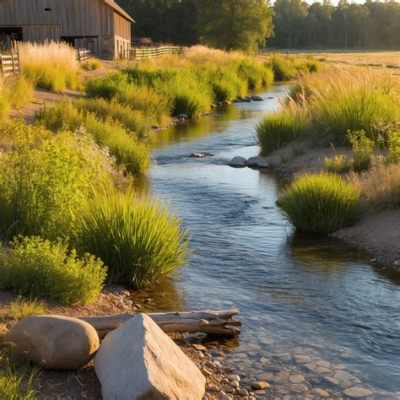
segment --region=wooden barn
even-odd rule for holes
[[[11,40],[35,42],[54,41],[64,41],[78,48],[86,48],[99,58],[108,59],[123,58],[127,56],[131,45],[131,24],[135,21],[113,0],[0,0],[0,41],[6,42]]]

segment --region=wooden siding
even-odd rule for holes
[[[47,40],[59,41],[61,37],[61,30],[60,25],[51,25],[47,26],[39,25],[40,26],[32,25],[22,27],[23,37],[27,40],[34,42],[43,42]]]
[[[125,18],[120,15],[116,13],[114,13],[114,34],[122,39],[124,39],[130,43],[131,41],[131,23],[125,19]]]
[[[113,9],[101,0],[0,0],[0,26],[10,26],[41,25],[45,26],[56,25],[61,25],[60,35],[69,37],[78,36],[88,36],[113,35]],[[46,7],[52,11],[45,11]]]

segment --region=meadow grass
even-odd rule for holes
[[[359,210],[359,192],[337,175],[325,173],[321,173],[316,175],[306,174],[295,179],[285,190],[283,194],[278,200],[278,204],[287,215],[297,231],[309,233],[324,234],[328,234],[350,225],[356,221]]]
[[[400,207],[400,164],[387,164],[377,159],[369,170],[361,174],[351,173],[349,179],[352,185],[361,193],[363,198],[368,206],[373,209],[377,209],[396,208]]]
[[[19,44],[19,51],[21,67],[24,76],[33,83],[36,87],[58,93],[63,92],[67,89],[78,90],[82,88],[82,84],[79,72],[79,64],[77,60],[76,50],[65,43],[48,42],[43,44],[25,42]]]
[[[272,69],[276,81],[286,81],[294,79],[306,74],[311,73],[318,72],[321,68],[321,64],[316,60],[312,58],[285,57],[281,55],[273,55],[268,62],[268,66]]]
[[[60,241],[53,242],[37,237],[18,237],[11,242],[9,248],[3,248],[0,255],[0,285],[3,289],[12,290],[22,295],[26,296],[56,300],[66,304],[87,304],[93,302],[101,292],[106,276],[106,270],[102,262],[93,256],[86,254],[82,257],[77,257],[75,250],[69,251],[68,246]]]
[[[133,175],[143,174],[148,168],[150,164],[150,151],[147,145],[139,141],[134,133],[126,130],[119,121],[106,116],[101,110],[97,111],[106,119],[100,119],[96,117],[97,113],[88,112],[89,107],[87,103],[80,102],[77,107],[71,102],[64,103],[59,103],[51,108],[45,109],[38,114],[38,120],[47,128],[55,132],[65,129],[74,130],[84,129],[84,131],[91,135],[99,146],[108,148],[112,156],[114,156],[118,164],[122,165]],[[109,108],[109,115],[115,114],[122,110],[115,108]],[[126,122],[129,117],[129,113],[126,113],[124,121]],[[128,121],[132,122],[133,117]]]
[[[96,58],[92,57],[86,61],[81,63],[81,68],[85,70],[92,71],[99,69],[102,67],[102,64],[100,60]]]
[[[37,299],[29,300],[24,300],[20,295],[17,299],[11,302],[7,310],[7,317],[17,320],[21,319],[28,316],[45,314],[47,308],[46,304],[42,301]]]
[[[12,76],[4,79],[0,78],[0,121],[4,120],[8,117],[9,113],[13,107],[18,107],[22,106],[30,101],[32,97],[33,88],[30,82],[26,80],[23,76]]]
[[[82,214],[76,233],[76,239],[77,245],[81,251],[87,251],[100,257],[108,267],[108,282],[112,283],[129,285],[135,288],[141,288],[153,282],[161,276],[167,275],[185,263],[187,241],[186,232],[181,229],[179,219],[170,213],[167,207],[163,206],[157,201],[138,198],[133,196],[130,192],[124,193],[109,192],[97,195]]]
[[[280,143],[284,145],[288,142],[280,138],[309,138],[318,144],[350,145],[348,132],[364,131],[367,137],[376,143],[382,136],[386,142],[392,128],[400,118],[400,88],[399,83],[386,74],[379,73],[362,70],[339,71],[334,69],[317,74],[306,76],[292,88],[290,97],[282,105],[281,111],[277,115],[267,116],[260,122],[257,131],[258,137],[264,153],[276,149],[269,143]],[[276,130],[274,127],[279,115],[285,123],[278,124]],[[353,79],[356,72],[358,79]],[[303,122],[298,124],[298,119]]]
[[[8,151],[0,154],[0,207],[2,211],[0,215],[0,238],[12,238],[15,234],[38,235],[51,239],[67,236],[73,227],[80,214],[83,203],[94,187],[107,184],[112,186],[112,179],[107,155],[98,148],[90,137],[65,132],[55,136],[48,131],[38,126],[27,126],[21,123],[7,125],[4,129],[12,136],[12,148]]]

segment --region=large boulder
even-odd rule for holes
[[[151,318],[144,314],[138,314],[114,331],[108,334],[103,341],[94,361],[96,373],[100,381],[104,400],[163,400],[168,399],[183,400],[201,400],[205,392],[205,378],[196,366],[181,350],[159,327]]]
[[[256,157],[252,157],[247,160],[247,166],[251,168],[268,168],[270,165],[269,159],[265,157],[261,157],[260,156]]]
[[[15,325],[8,333],[5,337],[5,342],[11,347],[14,352],[26,358],[32,362],[46,369],[67,370],[72,370],[77,369],[83,366],[92,359],[99,346],[99,338],[95,329],[88,323],[75,318],[51,315],[44,315],[42,316],[31,316],[24,318]]]

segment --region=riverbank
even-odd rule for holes
[[[341,240],[347,244],[361,249],[369,255],[374,263],[394,270],[400,273],[400,209],[392,210],[374,211],[364,211],[356,224],[350,227],[335,232],[331,236]],[[351,149],[344,147],[312,147],[308,141],[289,144],[265,157],[262,158],[266,163],[277,175],[282,182],[287,183],[293,179],[305,173],[318,173],[324,171],[324,159],[336,156],[351,156]]]

